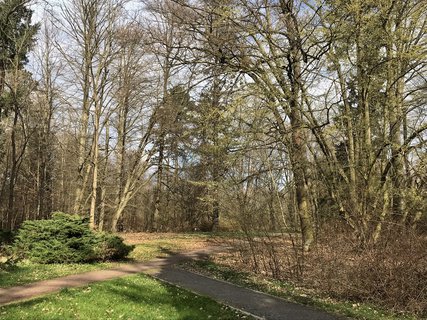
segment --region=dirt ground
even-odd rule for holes
[[[176,246],[185,251],[202,249],[214,245],[219,245],[225,243],[218,237],[211,236],[208,234],[194,234],[172,233],[152,233],[141,232],[137,233],[123,233],[117,234],[124,239],[126,243],[134,245],[139,244],[154,244],[171,243],[176,244]]]

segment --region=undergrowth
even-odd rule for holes
[[[340,299],[335,299],[306,288],[300,287],[296,284],[287,282],[248,272],[237,271],[236,269],[226,265],[220,264],[210,261],[194,261],[181,264],[183,268],[212,277],[233,283],[248,288],[283,298],[288,301],[311,306],[329,312],[356,319],[371,320],[416,320],[414,316],[402,313],[394,313],[371,304],[367,303],[354,303],[356,302]]]
[[[230,243],[237,249],[225,255],[215,257],[214,262],[228,266],[233,272],[238,271],[257,275],[262,279],[272,279],[286,285],[293,284],[293,288],[304,288],[308,296],[315,296],[350,305],[352,310],[367,305],[378,312],[369,317],[361,315],[361,319],[380,319],[377,313],[387,310],[397,315],[397,319],[409,314],[422,319],[427,318],[427,249],[427,236],[408,232],[384,234],[381,240],[374,245],[362,247],[352,233],[328,228],[329,232],[318,237],[318,242],[309,253],[303,253],[298,246],[298,238],[290,234],[267,234],[254,237],[250,234],[244,239],[235,239]],[[228,278],[229,271],[223,271],[222,276]],[[243,274],[239,274],[239,282]],[[294,291],[284,290],[288,293]]]

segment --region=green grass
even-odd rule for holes
[[[209,319],[240,319],[249,317],[230,309],[208,298],[195,295],[187,291],[155,280],[145,275],[136,275],[94,284],[84,288],[63,290],[59,293],[17,304],[0,307],[0,318],[4,320],[29,319],[33,320],[66,319],[125,319],[129,320],[136,319],[175,319],[186,320]]]
[[[108,269],[120,265],[120,262],[89,263],[73,264],[40,264],[24,261],[16,264],[5,269],[0,269],[0,287],[7,287],[26,284],[38,281],[51,279],[59,277],[91,271],[97,270]],[[173,245],[172,240],[163,240],[159,242],[137,245],[135,249],[130,255],[130,260],[147,261],[159,256],[166,256],[166,250],[162,249],[178,250],[181,248],[177,245]],[[121,263],[127,263],[125,261]]]
[[[184,262],[183,267],[198,272],[245,287],[281,297],[289,301],[311,306],[332,313],[338,314],[356,319],[371,320],[417,320],[415,316],[403,314],[395,314],[366,303],[358,303],[347,301],[338,301],[330,298],[320,297],[311,292],[294,286],[288,283],[263,277],[260,277],[250,273],[238,272],[226,266],[216,264],[210,261],[194,261],[185,263]]]
[[[8,287],[17,285],[21,285],[33,282],[50,279],[58,277],[90,271],[111,268],[119,265],[119,263],[104,263],[82,264],[38,264],[27,262],[19,262],[17,265],[9,267],[5,269],[0,269],[0,287]]]

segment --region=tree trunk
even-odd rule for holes
[[[93,167],[92,182],[92,188],[90,209],[89,218],[89,225],[91,229],[95,229],[95,218],[97,206],[98,184],[98,178],[99,160],[98,162],[99,154],[99,141],[100,131],[99,133],[100,116],[101,110],[96,110],[95,114],[94,133],[93,144],[92,151],[93,149],[92,162]],[[97,106],[97,109],[101,107]]]
[[[75,214],[81,214],[82,202],[86,186],[89,173],[87,169],[91,167],[86,163],[87,154],[86,153],[87,139],[89,116],[90,111],[89,92],[89,88],[90,84],[89,82],[90,62],[91,64],[90,57],[86,56],[90,53],[86,53],[84,60],[84,73],[83,96],[82,111],[80,121],[80,129],[78,135],[78,152],[77,159],[78,157],[77,183],[75,191],[74,209],[73,210]]]
[[[158,227],[157,223],[159,218],[160,212],[160,208],[162,204],[162,194],[163,172],[164,150],[164,137],[162,132],[159,138],[159,153],[157,165],[158,168],[157,171],[156,187],[154,197],[154,209],[150,218],[148,229],[150,232],[157,231]]]
[[[300,223],[303,248],[304,252],[309,250],[314,240],[314,231],[310,206],[307,179],[307,173],[308,169],[307,162],[307,138],[302,117],[302,102],[301,100],[302,88],[301,65],[303,57],[301,52],[302,46],[292,1],[281,0],[280,3],[287,31],[290,48],[288,55],[288,64],[287,69],[291,90],[289,100],[288,99],[290,113],[289,115],[291,127],[291,145],[289,149],[292,166],[297,207]]]
[[[18,108],[19,107],[15,106],[12,131],[11,132],[11,167],[9,175],[8,201],[7,213],[6,226],[6,230],[13,230],[14,226],[15,214],[15,188],[18,172],[18,162],[16,134],[18,120],[19,116],[18,112]]]
[[[108,161],[109,157],[110,150],[109,146],[110,142],[110,123],[109,119],[107,119],[105,125],[106,128],[105,133],[105,140],[104,167],[102,175],[102,182],[100,188],[101,189],[100,196],[100,202],[98,228],[99,232],[104,230],[105,219],[106,199],[106,190],[105,181],[107,176],[109,165]]]

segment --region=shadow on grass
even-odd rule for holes
[[[234,312],[226,308],[209,298],[205,297],[197,296],[187,291],[165,283],[160,283],[156,282],[156,288],[150,288],[135,284],[127,284],[125,289],[123,286],[123,280],[118,280],[108,287],[108,290],[117,297],[118,296],[123,297],[125,301],[131,301],[135,303],[149,305],[155,308],[160,308],[165,311],[170,310],[174,315],[173,317],[177,319],[206,319],[210,318],[217,319],[239,319],[240,317]],[[169,315],[170,319],[173,316]]]
[[[98,270],[110,269],[117,265],[134,262],[131,260],[121,260],[123,261],[109,262],[99,262],[79,264],[80,263],[66,264],[47,264],[25,263],[20,263],[0,270],[0,288],[8,288],[8,287],[24,285],[44,280],[76,274]]]
[[[0,308],[0,318],[5,320],[18,319],[129,319],[177,319],[181,320],[210,319],[220,319],[224,320],[241,319],[240,315],[233,311],[225,308],[211,299],[197,296],[187,291],[155,280],[145,275],[136,275],[136,276],[121,278],[94,284],[80,289],[64,289],[59,293],[45,297],[35,299],[18,304]]]

